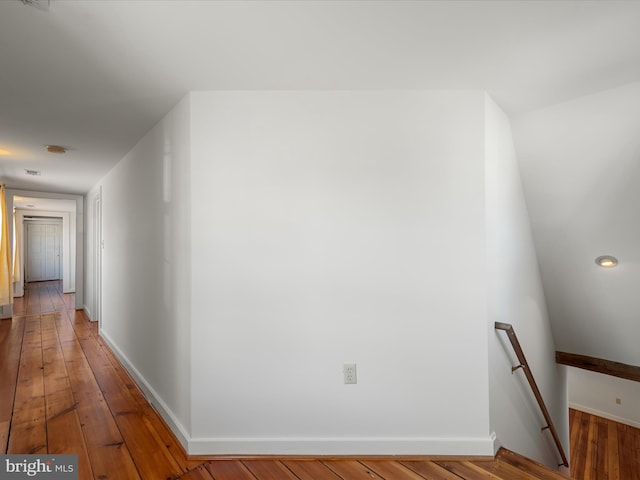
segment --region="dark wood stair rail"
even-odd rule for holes
[[[522,368],[547,424],[542,430],[549,429],[551,433],[556,446],[560,454],[562,461],[561,465],[568,467],[568,461],[565,454],[556,429],[539,390],[514,330],[512,325],[507,323],[495,322],[495,329],[505,331],[516,354],[518,360],[520,364],[511,368],[514,373],[517,369]]]

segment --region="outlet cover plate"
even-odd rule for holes
[[[357,378],[356,363],[343,364],[343,374],[344,384],[357,384]]]

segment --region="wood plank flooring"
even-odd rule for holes
[[[158,480],[177,478],[203,462],[190,460],[176,439],[98,335],[97,324],[89,322],[83,312],[74,310],[75,296],[62,294],[60,282],[40,282],[29,284],[24,298],[15,298],[13,320],[0,320],[0,453],[74,453],[79,455],[79,479]]]
[[[575,410],[570,410],[571,476],[576,479],[595,480],[640,480],[640,429]]]
[[[216,460],[208,462],[182,476],[180,480],[378,480],[567,480],[565,476],[507,450],[501,449],[495,460],[440,460],[369,459],[274,459]]]
[[[74,310],[75,296],[62,294],[60,282],[41,282],[28,285],[25,297],[15,300],[13,320],[0,320],[0,453],[74,453],[79,455],[79,480],[167,480],[171,479],[192,480],[325,480],[470,480],[567,479],[561,475],[507,450],[501,450],[495,460],[384,459],[380,458],[322,459],[271,458],[214,460],[190,459],[167,427],[99,336],[96,324],[89,322],[83,312]],[[640,480],[640,430],[571,410],[571,477],[580,480]]]

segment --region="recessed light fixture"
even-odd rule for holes
[[[51,153],[62,154],[66,153],[67,149],[61,146],[53,145],[45,145],[46,150]]]
[[[612,268],[618,265],[618,260],[616,257],[609,255],[603,255],[605,256],[600,256],[595,259],[596,264],[604,268]]]

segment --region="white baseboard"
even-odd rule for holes
[[[396,455],[445,456],[494,456],[494,442],[490,437],[480,438],[368,438],[196,438],[189,441],[189,455],[290,455],[335,456]]]
[[[614,415],[608,412],[605,412],[598,410],[585,406],[574,403],[569,403],[570,408],[584,412],[610,420],[628,425],[636,428],[640,428],[640,422],[625,418]]]
[[[192,454],[189,450],[189,436],[186,431],[168,407],[153,388],[149,384],[146,380],[104,331],[100,330],[100,335],[124,367],[132,377],[147,399],[159,413],[188,454]]]
[[[5,319],[12,318],[13,313],[12,315],[13,308],[12,304],[8,304],[6,305],[0,306],[0,317],[1,319]]]

